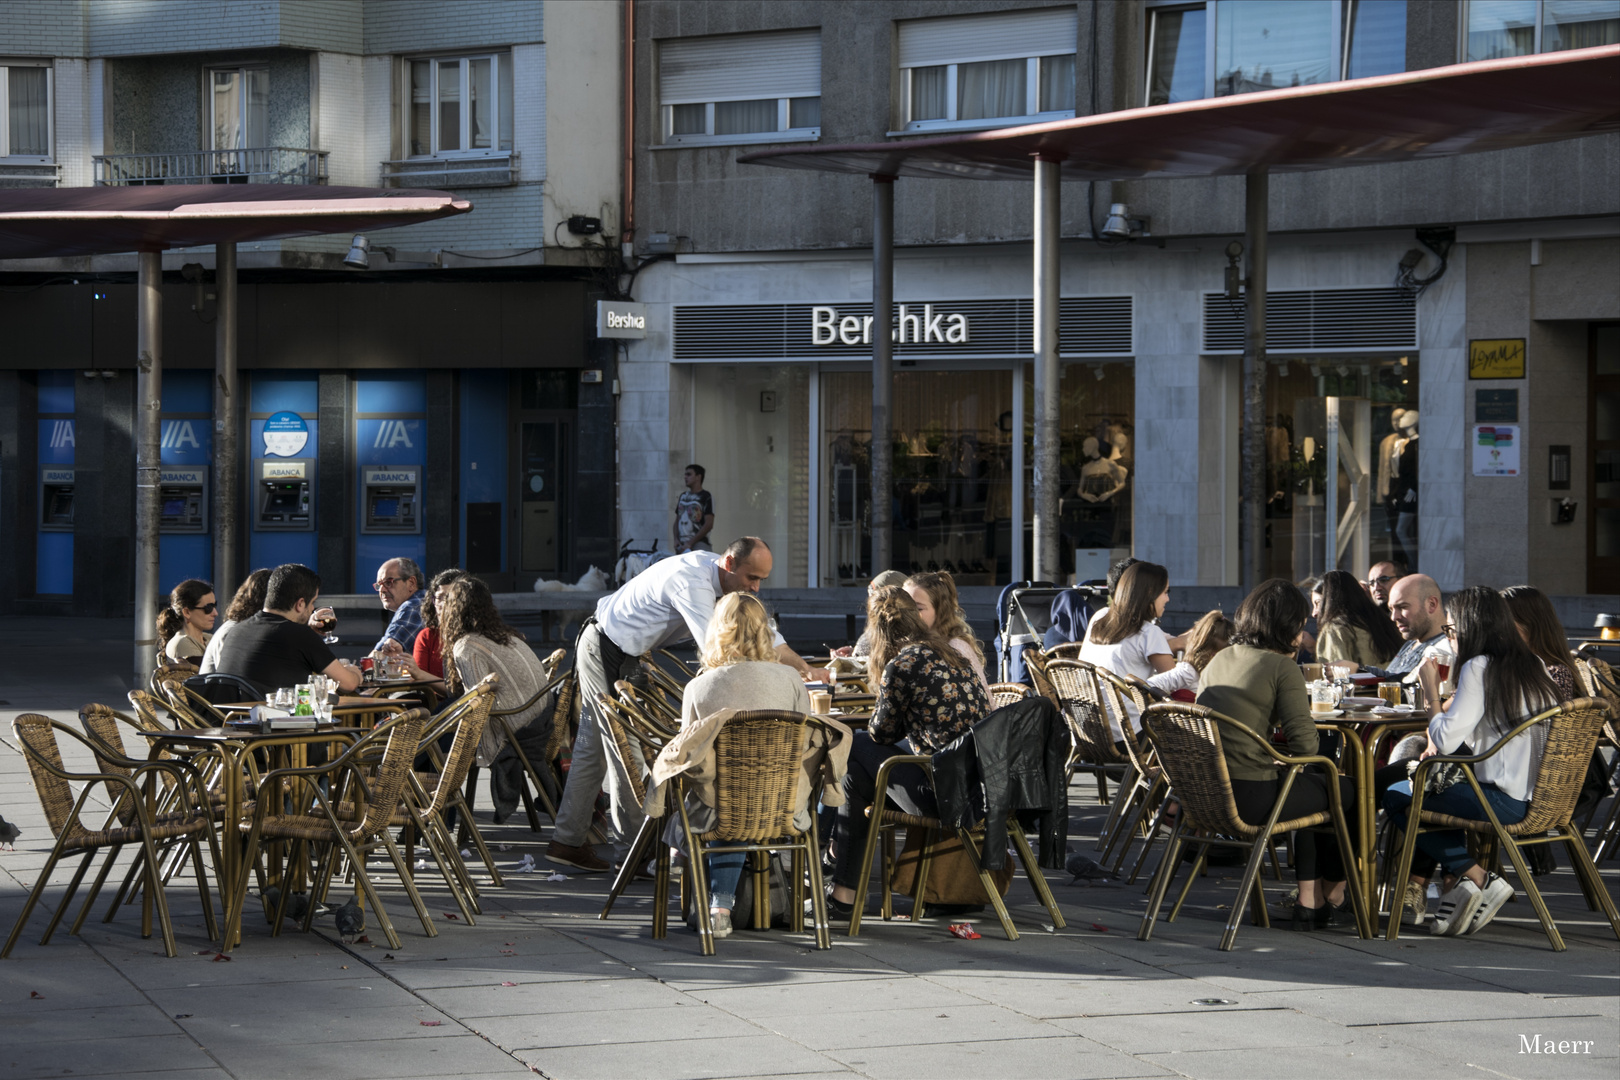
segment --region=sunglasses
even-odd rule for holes
[[[217,608],[217,603],[210,603],[193,609],[202,611],[203,613],[211,615],[215,613]]]
[[[1448,623],[1443,626],[1442,630],[1448,637],[1455,638],[1458,632],[1456,626]]]

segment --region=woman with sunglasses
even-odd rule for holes
[[[197,664],[207,648],[216,619],[216,598],[212,584],[196,579],[187,579],[176,585],[157,617],[157,631],[166,657],[171,661]]]

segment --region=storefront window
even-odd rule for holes
[[[1374,563],[1390,561],[1410,572],[1419,569],[1417,560],[1419,412],[1417,355],[1395,357],[1270,357],[1266,382],[1266,546],[1267,574],[1299,581],[1337,567],[1363,576]],[[1339,432],[1336,477],[1329,477],[1328,423],[1336,415]],[[1335,553],[1328,556],[1328,483],[1336,492]]]
[[[716,552],[741,535],[760,536],[771,546],[774,567],[765,588],[804,588],[808,572],[808,371],[800,365],[693,365],[693,461],[706,469],[704,489],[711,493],[715,522],[711,538]],[[664,545],[671,543],[675,508],[671,501]],[[672,469],[678,478],[688,462],[672,462]]]

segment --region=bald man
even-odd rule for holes
[[[1452,650],[1445,633],[1445,621],[1441,590],[1431,577],[1421,574],[1411,574],[1396,580],[1389,594],[1389,611],[1397,628],[1406,642],[1386,668],[1367,666],[1365,670],[1386,678],[1400,678],[1404,681],[1414,681],[1417,669],[1432,652],[1445,658],[1441,661],[1449,664]]]

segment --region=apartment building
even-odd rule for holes
[[[1015,440],[1031,438],[1031,204],[1028,184],[903,178],[895,183],[894,491],[869,490],[872,188],[867,178],[739,165],[739,153],[791,143],[877,143],[1620,41],[1620,0],[1155,0],[1086,2],[901,0],[740,4],[647,0],[635,4],[635,240],[638,255],[666,254],[638,277],[650,329],[621,364],[621,535],[664,537],[686,463],[705,465],[720,537],[757,532],[777,549],[775,587],[857,584],[868,571],[871,500],[892,500],[896,567],[952,569],[964,585],[998,585],[1028,574],[1031,508],[1029,461],[1014,475]],[[1339,566],[1359,572],[1385,558],[1431,574],[1445,587],[1530,581],[1552,594],[1620,593],[1620,264],[1620,138],[1610,134],[1525,150],[1273,178],[1266,395],[1266,572],[1297,579],[1325,571],[1328,485],[1340,494]],[[1224,290],[1228,244],[1243,237],[1243,180],[1238,178],[1062,185],[1062,569],[1084,580],[1127,553],[1167,565],[1177,585],[1236,586],[1242,305]],[[1336,476],[1327,474],[1328,409],[1347,435]]]
[[[613,285],[621,223],[622,5],[614,0],[73,0],[13,0],[0,11],[0,187],[263,183],[453,190],[474,204],[470,215],[367,235],[363,269],[347,263],[353,237],[342,235],[240,245],[239,361],[245,390],[235,422],[243,439],[242,564],[222,574],[236,581],[250,568],[296,560],[318,568],[330,593],[366,588],[383,558],[408,554],[430,568],[465,565],[505,590],[611,563],[615,549],[611,491],[615,445],[611,355],[593,338],[594,301]],[[129,611],[133,557],[134,254],[0,263],[0,530],[0,610],[119,615]],[[213,432],[214,249],[165,252],[162,587],[189,576],[213,577],[206,475]]]

